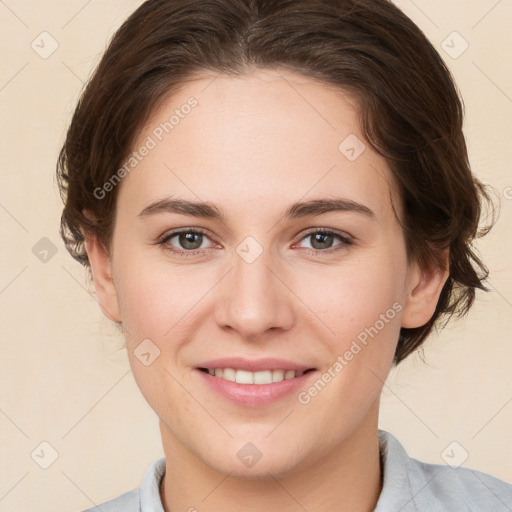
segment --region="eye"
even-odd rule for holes
[[[166,235],[156,243],[163,246],[165,250],[178,255],[187,257],[206,253],[208,248],[208,240],[210,240],[206,233],[199,229],[185,228],[178,231],[174,231]],[[317,229],[307,232],[301,239],[299,243],[310,238],[310,247],[304,247],[305,250],[315,255],[320,253],[326,254],[341,250],[354,243],[353,239],[347,234],[334,231],[330,229]],[[337,238],[339,243],[334,243]]]
[[[204,249],[208,247],[208,244],[204,245],[205,239],[209,239],[204,231],[197,229],[186,229],[179,231],[175,231],[163,237],[158,243],[171,252],[186,256],[198,254],[204,252]],[[175,239],[174,243],[170,242]]]
[[[329,229],[317,229],[307,233],[300,241],[310,239],[310,247],[304,247],[307,249],[312,249],[314,253],[328,253],[343,249],[353,244],[353,239],[345,233],[339,233]],[[333,244],[335,239],[338,239],[340,242],[334,245]]]

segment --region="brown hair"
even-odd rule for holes
[[[492,224],[479,231],[479,221],[484,200],[491,202],[485,186],[471,173],[463,131],[463,105],[450,73],[440,56],[417,26],[388,0],[149,0],[142,4],[117,31],[82,94],[75,111],[57,165],[57,179],[65,206],[62,215],[60,232],[68,250],[77,261],[90,267],[84,244],[83,229],[94,233],[106,249],[110,247],[115,218],[117,187],[100,199],[95,191],[109,180],[130,152],[140,129],[158,103],[196,73],[207,70],[228,75],[242,75],[256,68],[282,68],[291,70],[344,90],[357,100],[362,132],[372,146],[387,159],[400,190],[404,207],[403,227],[409,259],[424,265],[444,266],[440,249],[449,248],[449,275],[432,318],[423,327],[402,329],[395,356],[396,364],[421,345],[434,326],[443,325],[455,313],[460,316],[467,312],[473,303],[476,289],[483,289],[488,270],[471,248],[472,240],[486,233]],[[83,215],[84,208],[93,213],[97,221],[91,221]]]

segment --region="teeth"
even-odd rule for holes
[[[236,375],[235,380],[237,383],[244,384],[253,384],[254,382],[254,377],[256,376],[253,372],[241,370],[236,370]],[[225,369],[224,372],[223,377],[224,375],[228,369]],[[264,373],[262,372],[258,372],[259,374]]]
[[[237,370],[230,368],[217,368],[213,369],[208,369],[208,373],[213,376],[219,377],[229,381],[236,382],[242,384],[268,384],[282,381],[283,380],[302,376],[305,371],[283,370],[284,369],[269,370],[254,372],[243,370]]]
[[[232,381],[236,381],[236,372],[235,370],[230,368],[225,368],[227,369],[220,369],[220,373],[219,375],[215,374],[218,376],[225,379],[225,380]],[[217,373],[217,368],[216,371]]]
[[[285,371],[283,370],[273,370],[272,373],[272,382],[279,382],[283,380],[284,380],[285,375]]]

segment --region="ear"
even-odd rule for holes
[[[427,268],[420,268],[418,264],[411,264],[408,274],[407,293],[404,306],[401,326],[405,328],[414,328],[423,326],[430,320],[434,313],[443,287],[449,275],[449,269],[448,250],[444,250],[443,254],[444,270],[435,265]]]
[[[121,323],[121,317],[119,311],[119,307],[114,283],[112,273],[111,261],[107,252],[94,233],[84,230],[85,242],[85,247],[91,267],[95,287],[100,307],[104,315],[112,321],[117,323]],[[94,216],[89,212],[84,210],[83,212],[86,217],[94,220]]]

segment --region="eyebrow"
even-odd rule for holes
[[[143,219],[154,215],[165,213],[174,213],[203,218],[215,219],[227,224],[227,217],[221,208],[211,203],[205,202],[194,202],[182,199],[177,199],[165,198],[149,205],[142,210],[138,217]],[[288,219],[292,219],[318,215],[330,212],[352,212],[362,214],[374,220],[376,216],[374,212],[366,206],[357,202],[343,198],[335,198],[333,199],[315,199],[304,202],[297,202],[290,205],[284,213],[283,218]]]

